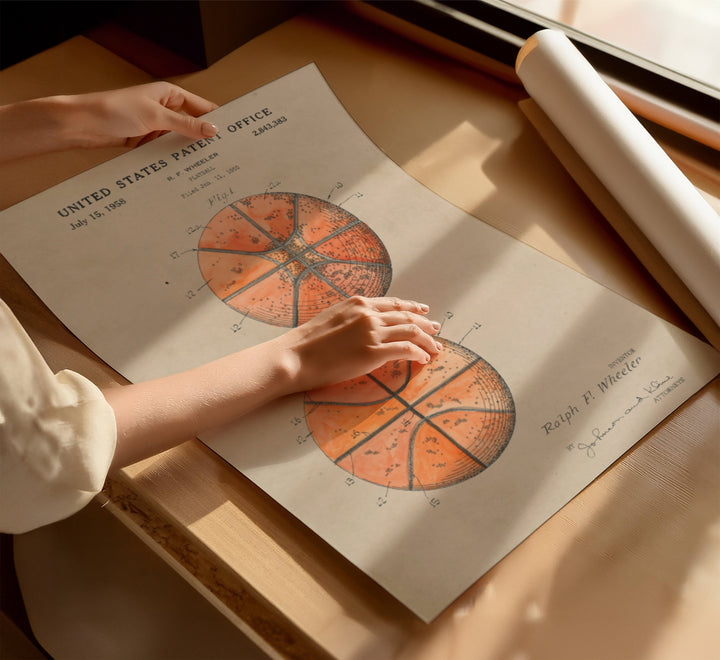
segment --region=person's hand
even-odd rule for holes
[[[426,364],[440,351],[440,345],[434,338],[441,325],[426,318],[428,307],[415,302],[390,298],[365,298],[354,296],[327,309],[310,321],[277,337],[192,369],[158,379],[104,390],[104,394],[115,414],[118,442],[112,469],[140,460],[212,428],[219,428],[278,397],[336,383],[366,374],[392,360],[411,360]]]
[[[200,116],[216,108],[216,104],[168,82],[160,81],[121,89],[85,94],[52,96],[9,104],[0,107],[0,163],[17,158],[76,148],[88,148],[118,146],[134,147],[169,131],[175,131],[189,138],[198,139],[213,137],[218,129]]]
[[[198,118],[202,115],[214,109],[217,105],[168,82],[161,81],[117,90],[73,96],[68,99],[86,116],[82,125],[82,134],[86,147],[109,146],[135,146],[166,132],[175,131],[187,137],[197,139],[211,137],[217,133],[217,128],[211,123]]]
[[[441,344],[434,339],[440,328],[440,324],[427,318],[428,306],[419,303],[395,298],[368,298],[354,296],[327,309],[311,320],[279,337],[276,341],[293,357],[293,390],[304,391],[343,381],[366,374],[390,361],[399,359],[427,363],[441,351]]]

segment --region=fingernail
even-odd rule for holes
[[[435,331],[439,331],[441,327],[439,322],[434,321],[430,323],[432,327]]]
[[[441,343],[439,342],[435,342],[435,343],[437,350],[442,350],[443,347]]]
[[[420,311],[424,312],[428,312],[429,310],[429,309],[428,305],[424,304],[418,303],[418,308],[419,306]]]
[[[207,137],[211,137],[217,134],[218,130],[217,126],[213,124],[205,121],[202,125],[201,130],[202,134]]]

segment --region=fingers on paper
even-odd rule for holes
[[[379,298],[366,298],[367,302],[379,312],[400,311],[410,311],[419,314],[428,314],[429,308],[426,304],[394,297],[381,297]]]
[[[212,123],[190,115],[180,113],[166,108],[159,113],[157,129],[167,130],[171,130],[190,138],[214,137],[217,133],[217,127]]]
[[[435,332],[431,327],[430,332],[414,323],[388,326],[382,331],[382,343],[387,348],[386,352],[394,354],[389,359],[409,359],[427,363],[431,358],[439,353],[442,347],[432,336]]]
[[[217,108],[217,104],[171,83],[158,82],[155,89],[150,88],[150,92],[157,94],[155,98],[158,104],[152,128],[161,131],[175,131],[187,137],[195,138],[212,137],[217,134],[217,126],[199,117]]]
[[[365,299],[365,303],[376,311],[376,337],[379,343],[376,349],[386,361],[397,359],[406,359],[426,363],[441,351],[441,344],[434,339],[440,328],[440,324],[425,317],[429,310],[428,306],[422,303],[396,298]]]
[[[217,108],[217,104],[202,97],[177,86],[172,86],[172,95],[164,105],[174,110],[183,112],[195,117],[200,116]]]

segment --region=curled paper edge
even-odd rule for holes
[[[716,324],[720,325],[720,217],[562,32],[548,29],[532,35],[521,48],[516,60],[516,71],[528,93],[634,222],[696,298]]]

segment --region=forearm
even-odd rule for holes
[[[69,149],[117,146],[133,147],[168,131],[174,131],[193,139],[212,137],[218,132],[216,126],[198,117],[217,107],[217,105],[168,82],[158,81],[144,85],[102,92],[73,95],[62,95],[24,101],[0,107],[0,162],[22,157]]]
[[[0,107],[0,161],[8,161],[17,158],[73,148],[79,145],[78,127],[84,126],[82,113],[73,98],[68,96],[55,96],[39,99],[29,100]]]
[[[284,395],[337,383],[368,373],[390,360],[412,360],[426,365],[442,346],[433,339],[441,325],[424,317],[428,307],[414,302],[387,298],[368,299],[354,296],[323,311],[312,320],[273,339],[188,371],[152,381],[107,390],[103,393],[115,412],[118,440],[112,468],[116,469],[169,448],[208,430],[229,424],[248,412]]]
[[[261,344],[182,373],[142,383],[108,389],[103,393],[115,412],[118,440],[111,471],[167,449],[210,429],[221,427],[238,419],[246,413],[295,390],[292,363],[287,353],[272,341]]]

